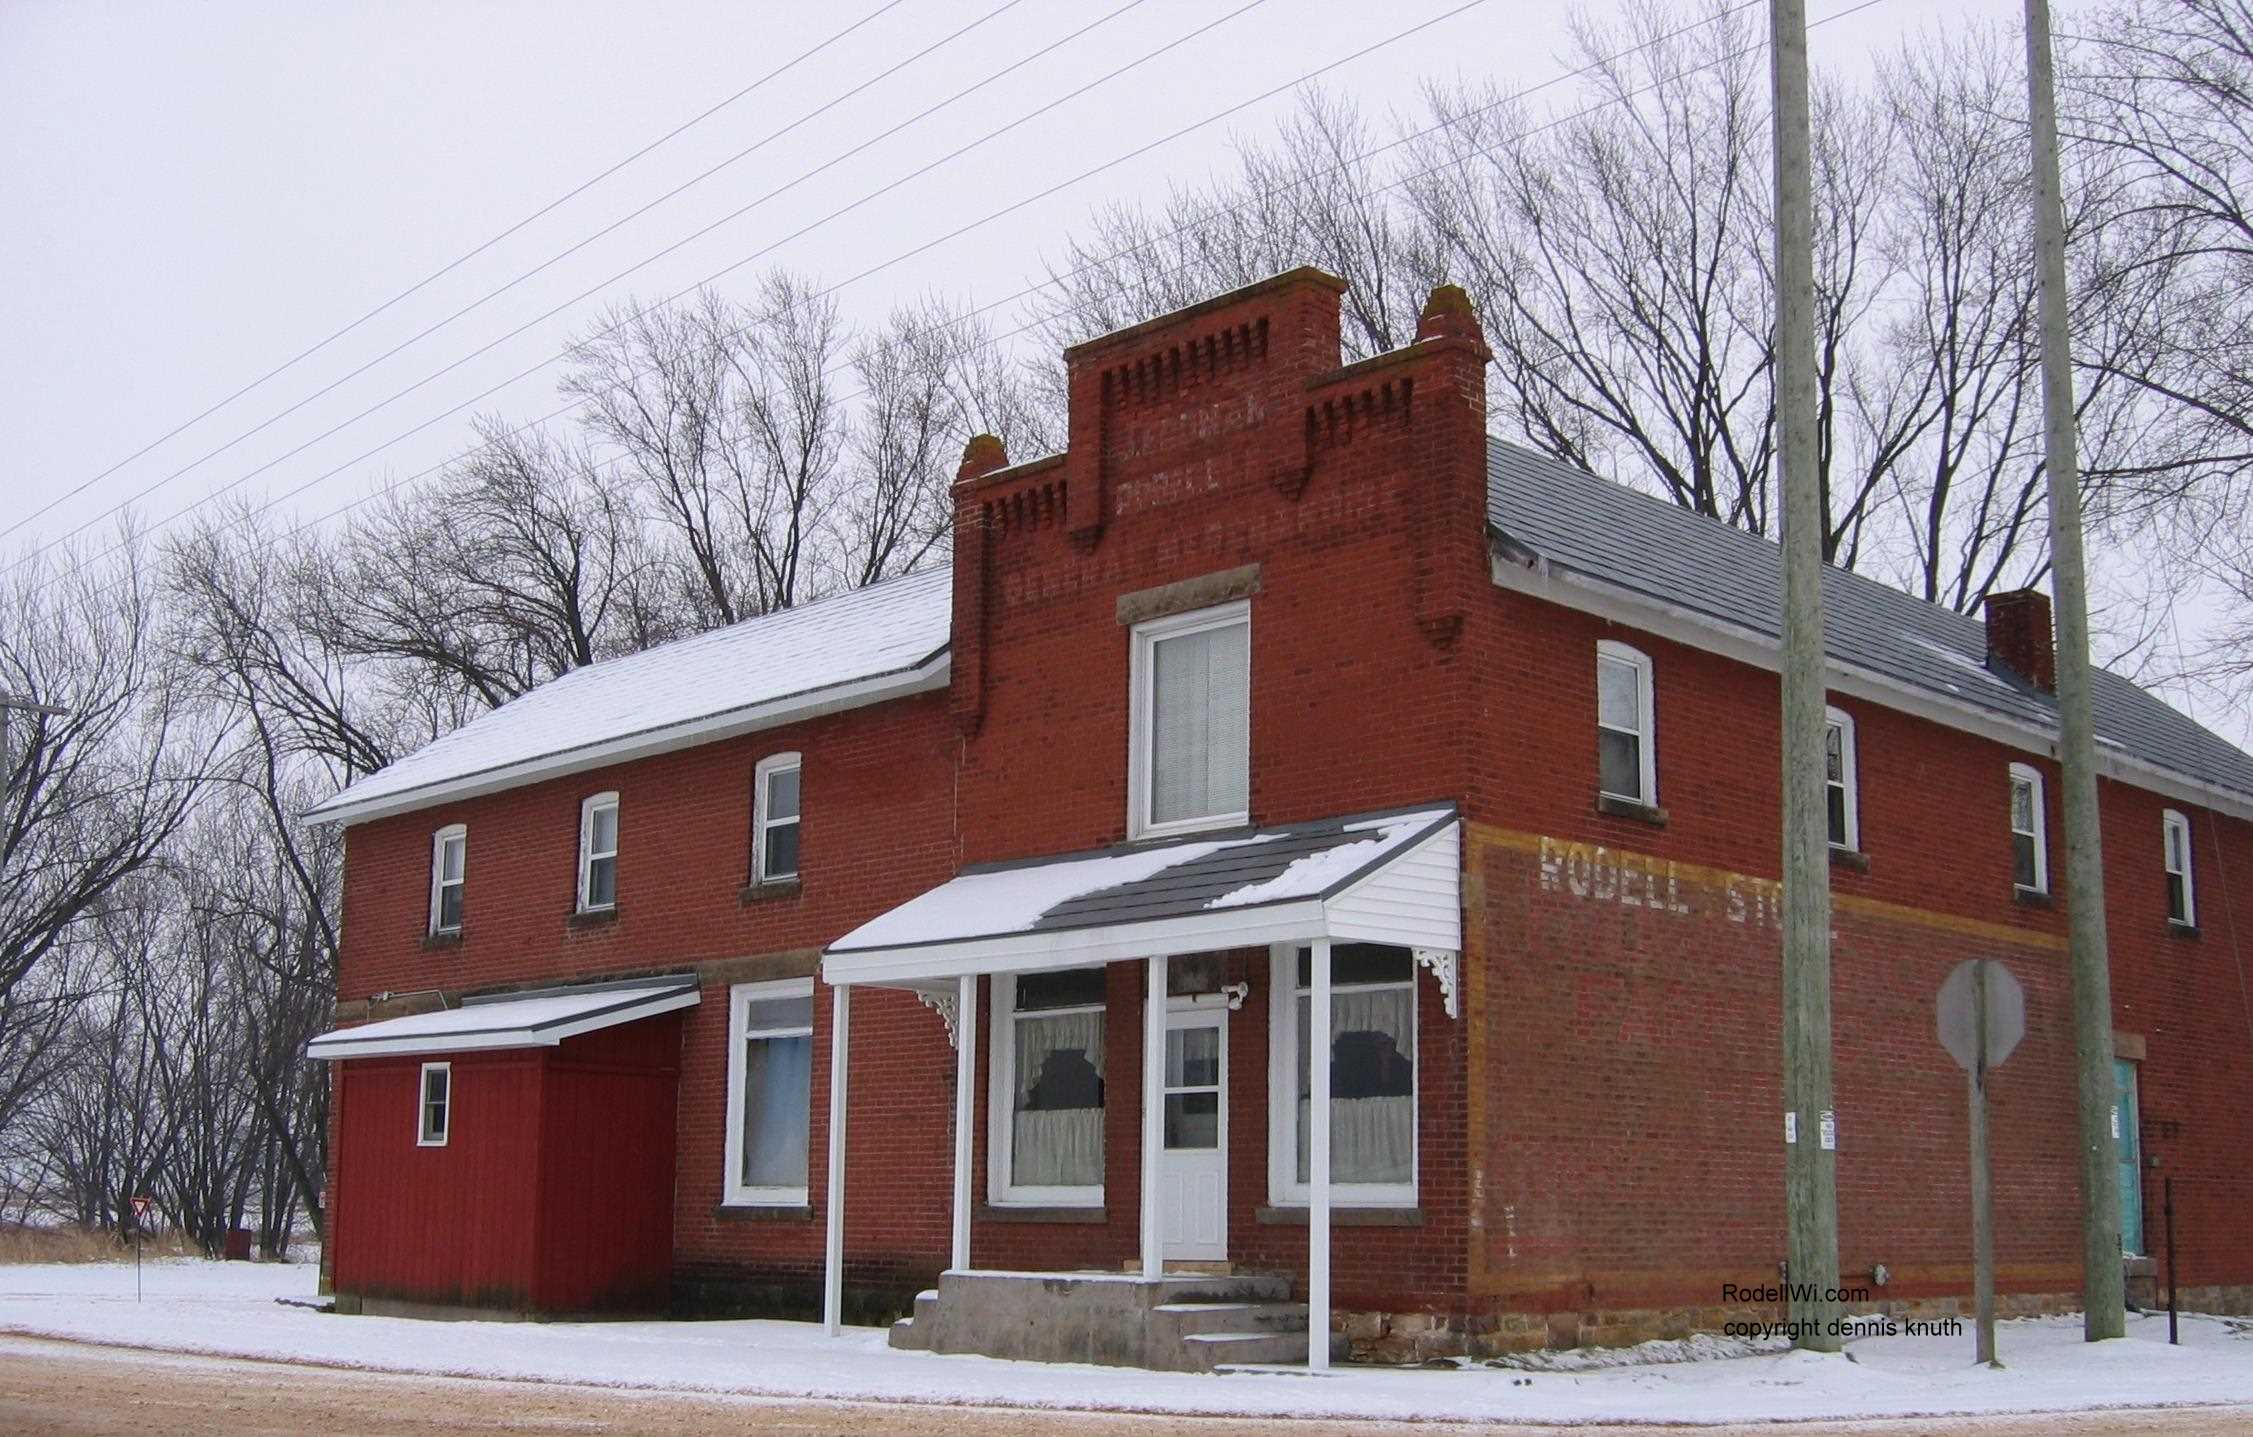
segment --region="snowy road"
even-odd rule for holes
[[[26,1338],[0,1338],[0,1432],[78,1437],[189,1437],[206,1433],[346,1436],[371,1432],[411,1437],[477,1433],[631,1433],[659,1437],[726,1432],[791,1434],[795,1437],[1103,1437],[1107,1434],[1181,1434],[1185,1437],[1387,1437],[1557,1433],[1554,1427],[1315,1422],[834,1403],[647,1393],[571,1385],[407,1376],[141,1351]],[[1953,1431],[1984,1437],[2077,1437],[2085,1434],[2214,1434],[2218,1437],[2253,1437],[2253,1407],[1973,1419],[1943,1425],[1921,1419],[1702,1429],[1701,1437],[1778,1437],[1785,1432],[1874,1437]],[[1608,1437],[1680,1437],[1681,1428],[1602,1428]]]

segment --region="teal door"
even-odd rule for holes
[[[2144,1254],[2141,1173],[2140,1130],[2138,1117],[2137,1066],[2133,1061],[2120,1060],[2116,1062],[2117,1086],[2112,1121],[2118,1156],[2118,1178],[2120,1189],[2122,1248],[2124,1253],[2138,1255]]]

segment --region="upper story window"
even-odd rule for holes
[[[1825,751],[1827,837],[1831,847],[1852,852],[1860,849],[1858,817],[1858,787],[1855,726],[1851,715],[1831,707],[1826,714]]]
[[[2041,773],[2030,765],[2015,763],[2010,766],[2010,816],[2013,846],[2014,882],[2018,889],[2032,893],[2049,892],[2046,847],[2046,818]]]
[[[993,981],[994,1019],[991,1052],[990,1194],[994,1203],[1098,1207],[1103,1203],[1104,1151],[1106,971],[1098,967],[1045,973],[997,976]]]
[[[1597,684],[1600,793],[1648,806],[1656,804],[1654,736],[1655,726],[1651,660],[1645,654],[1627,645],[1605,639],[1597,644]]]
[[[1248,820],[1250,650],[1248,605],[1240,603],[1148,622],[1133,629],[1129,783],[1131,836],[1142,837],[1241,824]]]
[[[578,886],[578,909],[583,912],[611,910],[616,904],[616,869],[618,846],[619,800],[616,791],[592,795],[583,801],[581,814]]]
[[[2163,845],[2168,901],[2168,917],[2171,922],[2184,927],[2195,926],[2195,901],[2190,827],[2187,816],[2170,808],[2163,813]]]
[[[421,1065],[418,1101],[418,1146],[445,1146],[449,1139],[451,1095],[450,1062],[434,1062]]]
[[[737,1204],[804,1205],[807,1200],[813,1033],[813,979],[735,985],[730,991],[730,1033],[724,1199]]]
[[[754,785],[753,882],[758,883],[786,881],[798,877],[801,785],[801,757],[796,752],[773,754],[756,765]]]
[[[466,825],[455,824],[440,828],[434,833],[429,916],[429,932],[433,935],[455,934],[461,931],[466,868]]]

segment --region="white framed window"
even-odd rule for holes
[[[449,1140],[451,1097],[450,1062],[432,1062],[421,1065],[418,1091],[417,1120],[418,1146],[446,1146]]]
[[[808,1199],[808,1158],[813,1045],[813,982],[811,978],[734,985],[730,990],[729,1049],[724,1199],[728,1204],[804,1206]]]
[[[1604,639],[1597,644],[1597,696],[1600,793],[1646,805],[1656,805],[1655,750],[1655,715],[1651,662],[1647,655],[1626,644]]]
[[[772,754],[757,764],[754,777],[753,850],[753,882],[758,883],[785,881],[798,877],[801,794],[801,756],[796,752]]]
[[[578,908],[582,913],[612,910],[616,902],[616,870],[619,830],[619,795],[614,791],[592,795],[583,801],[581,813],[578,878]]]
[[[1416,1204],[1419,1088],[1416,966],[1409,950],[1388,945],[1340,943],[1332,950],[1332,1197],[1342,1205],[1411,1207]],[[1273,1206],[1304,1206],[1309,1200],[1308,1161],[1310,1102],[1311,949],[1282,944],[1272,950],[1269,1187]]]
[[[2046,844],[2046,820],[2042,774],[2028,764],[2014,763],[2010,767],[2010,814],[2015,887],[2032,894],[2049,892]]]
[[[1136,625],[1132,633],[1129,780],[1129,831],[1136,838],[1239,825],[1248,821],[1250,651],[1248,604],[1240,602]]]
[[[2163,858],[2166,877],[2169,921],[2183,927],[2194,927],[2196,921],[2191,832],[2187,815],[2169,808],[2163,814]]]
[[[1104,1111],[1105,1105],[1106,969],[1096,967],[1045,973],[996,976],[992,981],[994,1015],[989,1064],[989,1200],[996,1205],[1101,1207],[1104,1199]]]
[[[458,933],[462,928],[466,864],[466,825],[456,824],[440,828],[433,834],[433,845],[429,921],[429,934],[436,935]]]
[[[1826,799],[1826,829],[1829,846],[1854,853],[1860,849],[1856,736],[1853,717],[1834,707],[1826,710],[1825,749]]]

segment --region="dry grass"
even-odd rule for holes
[[[0,1223],[0,1265],[43,1263],[85,1263],[115,1261],[131,1257],[131,1247],[118,1241],[117,1235],[67,1224],[33,1225]],[[148,1257],[188,1255],[190,1249],[171,1234],[154,1234],[145,1239],[144,1254]]]

